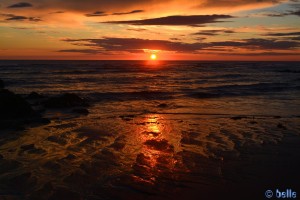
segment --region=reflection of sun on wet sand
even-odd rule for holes
[[[174,146],[169,143],[168,139],[171,129],[171,128],[159,121],[164,119],[158,115],[151,115],[145,117],[145,125],[144,129],[147,129],[140,133],[141,142],[143,146],[139,154],[137,155],[136,162],[134,165],[134,173],[136,177],[142,181],[148,182],[155,185],[156,178],[160,176],[159,174],[167,171],[171,172],[174,167],[175,162],[174,155]]]
[[[132,172],[118,183],[116,184],[127,188],[147,194],[155,195],[155,196],[163,193],[168,196],[177,191],[189,186],[194,181],[199,184],[204,186],[204,188],[212,184],[211,176],[220,177],[219,161],[212,161],[193,152],[182,149],[181,132],[180,128],[176,126],[177,122],[169,119],[165,116],[154,114],[134,118],[133,120],[136,125],[136,131],[131,137],[133,139],[127,138],[130,144],[133,140],[136,146],[140,146],[139,150],[135,153],[136,157],[132,165]],[[198,174],[198,179],[194,177],[195,173]],[[193,133],[190,137],[196,137]]]

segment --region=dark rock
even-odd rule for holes
[[[29,99],[37,99],[46,98],[44,96],[36,92],[32,92],[26,97]]]
[[[84,115],[88,115],[89,113],[89,111],[87,109],[83,108],[75,108],[77,109],[73,109],[72,112],[75,113]]]
[[[0,90],[0,120],[3,119],[3,120],[10,119],[15,119],[33,117],[37,117],[38,115],[31,107],[29,103],[24,100],[21,96],[17,95],[12,92],[8,90],[4,89],[5,90]]]
[[[29,103],[19,95],[15,94],[12,92],[6,89],[0,89],[0,129],[5,129],[12,128],[16,130],[23,130],[25,124],[30,124],[34,123],[41,124],[39,123],[45,124],[49,123],[49,120],[42,118],[38,112],[34,111]]]
[[[15,129],[17,131],[24,131],[27,129],[25,127],[20,124],[16,124]],[[11,123],[10,125],[12,125]],[[1,126],[1,125],[0,124],[0,126]],[[7,127],[7,126],[6,125],[6,127]]]
[[[85,107],[89,105],[88,104],[86,101],[75,94],[69,93],[67,93],[56,97],[52,97],[47,100],[44,102],[46,107],[51,108],[67,108],[81,106]]]
[[[46,118],[45,118],[41,118],[36,121],[43,124],[48,124],[52,122],[48,119]]]
[[[3,89],[5,86],[3,80],[0,79],[0,89]]]

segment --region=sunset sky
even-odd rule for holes
[[[28,0],[22,1],[6,0],[0,2],[0,59],[50,59],[62,59],[71,60],[75,59],[116,60],[131,59],[136,60],[149,58],[152,53],[156,54],[158,59],[165,60],[294,60],[300,60],[300,0],[294,0],[84,0]]]

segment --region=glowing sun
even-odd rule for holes
[[[156,54],[151,54],[150,58],[152,59],[150,60],[156,60],[157,58]]]

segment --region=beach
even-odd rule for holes
[[[300,96],[299,62],[209,62],[187,61],[160,61],[154,64],[143,61],[0,61],[0,78],[4,83],[6,89],[21,96],[39,116],[39,120],[25,120],[0,129],[0,199],[174,199],[266,199],[265,191],[290,189],[300,193],[299,173],[300,161],[299,157],[300,131]]]

